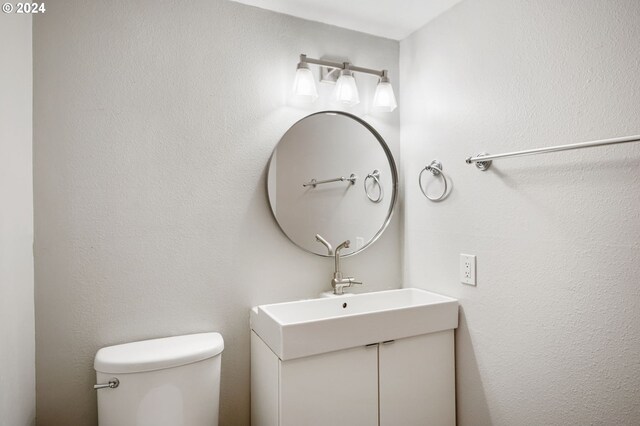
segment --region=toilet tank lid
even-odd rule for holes
[[[123,344],[102,348],[97,352],[94,362],[94,369],[99,372],[106,373],[133,373],[157,370],[180,366],[204,360],[220,354],[224,348],[224,342],[222,337],[219,333],[211,332],[147,340]]]

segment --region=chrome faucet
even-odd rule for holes
[[[317,234],[315,235],[316,241],[317,241],[324,245],[327,249],[328,251],[328,255],[330,256],[334,255],[333,249],[330,243],[324,238],[319,234]]]
[[[340,251],[344,248],[349,248],[350,244],[350,240],[346,240],[335,248],[335,269],[333,277],[331,283],[333,290],[333,294],[340,295],[344,294],[344,287],[350,287],[357,284],[361,285],[362,282],[355,281],[353,277],[343,277],[343,274],[340,269]]]

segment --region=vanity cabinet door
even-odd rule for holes
[[[442,426],[455,426],[455,390],[454,335],[453,330],[399,339],[390,343],[381,343],[379,349],[380,407],[380,426],[423,426],[427,425]]]
[[[280,363],[280,426],[286,426],[378,426],[378,355],[377,346],[360,347],[286,361]]]

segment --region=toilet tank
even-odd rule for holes
[[[135,342],[102,348],[96,354],[94,365],[98,385],[117,379],[119,385],[114,388],[103,388],[98,390],[98,420],[100,426],[207,426],[218,425],[221,354],[224,348],[222,336],[218,333],[201,333]]]

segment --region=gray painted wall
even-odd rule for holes
[[[405,178],[405,283],[461,298],[461,321],[457,336],[458,421],[460,425],[640,425],[640,288],[637,283],[640,269],[640,143],[498,161],[485,173],[463,162],[466,157],[484,151],[496,153],[640,133],[640,75],[637,68],[640,55],[640,4],[636,1],[543,1],[480,0],[463,2],[401,42],[401,76],[402,168]],[[419,171],[434,158],[441,160],[454,188],[449,198],[441,203],[431,203],[422,196],[416,182]],[[477,254],[478,287],[473,288],[458,283],[459,253]]]
[[[0,424],[23,426],[35,424],[35,369],[33,248],[32,117],[32,21],[30,15],[2,14],[0,16],[0,125]]]
[[[96,424],[93,358],[99,347],[148,338],[217,330],[225,337],[222,374],[221,425],[249,425],[249,308],[256,304],[312,297],[329,288],[333,262],[304,252],[288,241],[271,217],[265,191],[266,166],[273,147],[291,124],[306,114],[334,106],[322,101],[310,107],[294,106],[288,98],[300,52],[315,58],[329,53],[371,68],[389,68],[391,76],[398,76],[399,43],[224,1],[159,2],[150,1],[87,2],[60,1],[34,20],[34,125],[37,384],[37,423],[44,425]],[[382,238],[364,253],[344,261],[344,271],[364,280],[368,291],[400,286],[401,231],[398,214]],[[399,149],[399,114],[367,114],[376,79],[359,78],[362,105],[354,110],[381,131],[398,159]]]

